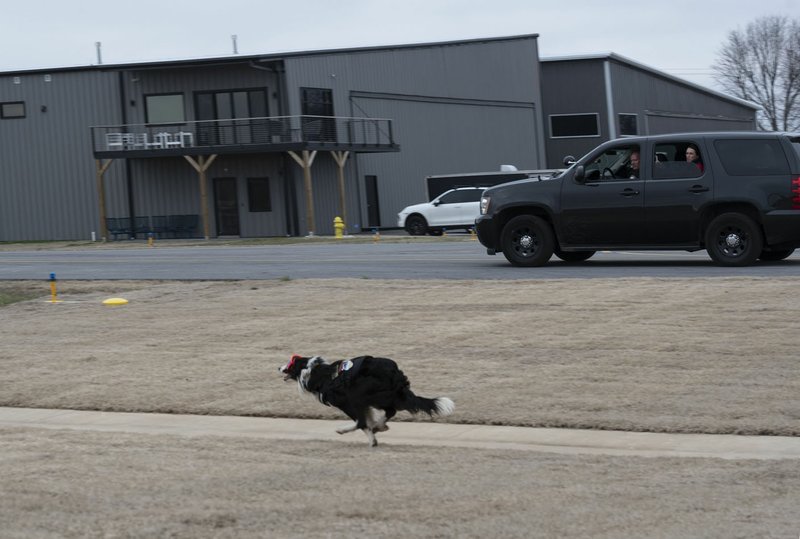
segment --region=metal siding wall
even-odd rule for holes
[[[406,205],[426,200],[424,177],[429,174],[469,172],[498,169],[500,164],[512,163],[522,168],[538,168],[544,163],[541,124],[538,51],[535,37],[515,40],[356,52],[291,58],[286,60],[289,114],[301,114],[300,87],[332,88],[335,115],[393,119],[394,136],[402,152],[351,156],[345,169],[348,211],[347,231],[354,231],[366,221],[363,181],[364,174],[378,175],[382,227],[396,227],[396,213]],[[329,156],[319,154],[312,170],[318,233],[332,233],[332,219],[337,213],[336,168]],[[302,173],[297,166],[292,168],[298,192],[301,229],[305,227],[305,205],[302,201]],[[351,92],[389,94],[380,98],[351,97]],[[506,102],[508,108],[490,102]],[[403,98],[423,98],[417,102]],[[470,99],[472,104],[458,103]]]
[[[751,108],[675,82],[627,65],[612,61],[611,66],[615,113],[638,113],[640,134],[652,134],[663,133],[668,131],[645,131],[646,127],[644,120],[646,112],[659,112],[686,116],[685,124],[678,121],[669,122],[670,128],[679,131],[695,131],[700,129],[721,130],[755,129],[755,112]]]
[[[92,231],[98,232],[98,202],[89,126],[119,120],[119,103],[115,74],[99,71],[54,71],[51,82],[45,82],[43,73],[19,74],[21,84],[14,84],[11,76],[0,77],[0,102],[25,101],[26,118],[0,121],[0,241],[90,239]],[[120,178],[121,168],[113,163],[105,175],[110,183]]]
[[[588,61],[542,62],[542,102],[544,114],[542,119],[544,126],[547,154],[546,167],[553,168],[562,167],[563,156],[570,155],[580,157],[602,142],[608,139],[608,124],[605,87],[602,61]],[[553,114],[569,114],[572,113],[598,113],[600,137],[566,138],[551,138],[549,116]]]
[[[397,227],[396,215],[403,207],[428,200],[424,178],[428,175],[499,170],[500,164],[512,164],[521,169],[537,169],[537,123],[533,107],[506,107],[453,103],[448,104],[397,100],[361,98],[355,101],[370,114],[394,118],[396,136],[402,141],[403,151],[396,154],[361,154],[358,158],[359,186],[363,194],[363,179],[365,175],[377,175],[382,227]],[[366,201],[363,200],[361,217],[366,221]]]
[[[535,38],[517,40],[447,45],[319,55],[287,59],[286,68],[291,114],[300,114],[299,87],[320,87],[333,89],[335,113],[341,116],[349,115],[349,91],[381,92],[404,95],[534,103],[538,102],[539,75],[538,52]]]
[[[648,134],[653,135],[680,132],[725,131],[747,131],[753,129],[752,122],[742,121],[722,120],[718,120],[706,118],[696,118],[676,117],[647,114],[644,120],[647,126]]]

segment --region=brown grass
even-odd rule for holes
[[[5,538],[121,537],[238,538],[464,537],[475,538],[632,537],[777,538],[797,536],[797,487],[800,477],[796,461],[727,461],[715,459],[656,459],[540,454],[526,452],[390,446],[368,450],[360,439],[352,444],[316,442],[277,442],[208,436],[201,438],[9,429],[0,436],[0,475],[4,491],[0,499],[0,535]]]
[[[686,281],[647,279],[481,282],[337,280],[159,283],[60,283],[62,304],[48,304],[46,296],[0,309],[0,405],[111,410],[322,418],[342,417],[339,412],[302,398],[278,376],[277,369],[292,353],[319,354],[332,359],[370,354],[395,358],[420,395],[452,397],[458,406],[452,422],[653,431],[800,435],[800,379],[796,375],[796,351],[800,346],[796,323],[800,311],[792,279],[727,278]],[[131,302],[123,307],[106,307],[100,302],[111,295],[123,295]]]
[[[295,386],[283,382],[276,369],[293,353],[320,354],[333,359],[365,354],[386,355],[397,360],[420,395],[453,397],[457,406],[452,422],[661,431],[800,435],[797,364],[799,306],[792,279],[723,278],[690,280],[645,279],[481,282],[339,280],[162,283],[120,282],[59,282],[60,304],[50,304],[47,282],[1,282],[0,293],[16,288],[39,297],[0,308],[0,405],[111,410],[324,418],[342,418],[340,413],[298,396]],[[230,438],[2,429],[0,439],[0,536],[13,538],[88,537],[732,537],[786,537],[797,535],[796,461],[725,461],[714,459],[648,459],[384,445],[370,451],[358,435],[349,443],[270,441]],[[123,307],[102,306],[102,299],[121,295],[131,302]]]

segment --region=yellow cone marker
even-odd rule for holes
[[[104,300],[102,303],[105,305],[109,305],[113,306],[120,305],[124,305],[128,303],[128,300],[123,298],[111,298]]]

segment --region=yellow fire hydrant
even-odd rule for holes
[[[335,239],[342,239],[343,237],[345,225],[341,217],[337,216],[334,219],[334,223]]]

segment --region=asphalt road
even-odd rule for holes
[[[0,280],[46,279],[55,272],[58,279],[87,280],[157,279],[172,280],[210,280],[335,278],[414,279],[479,279],[585,278],[746,276],[773,277],[800,276],[800,251],[781,263],[760,263],[746,268],[724,268],[713,265],[704,251],[693,253],[677,251],[617,252],[599,252],[590,260],[577,264],[565,264],[554,257],[546,266],[538,268],[517,268],[510,265],[502,255],[488,256],[477,241],[450,241],[423,243],[397,243],[387,242],[356,243],[332,240],[328,243],[257,246],[169,246],[163,243],[151,248],[146,246],[114,249],[0,251]]]

